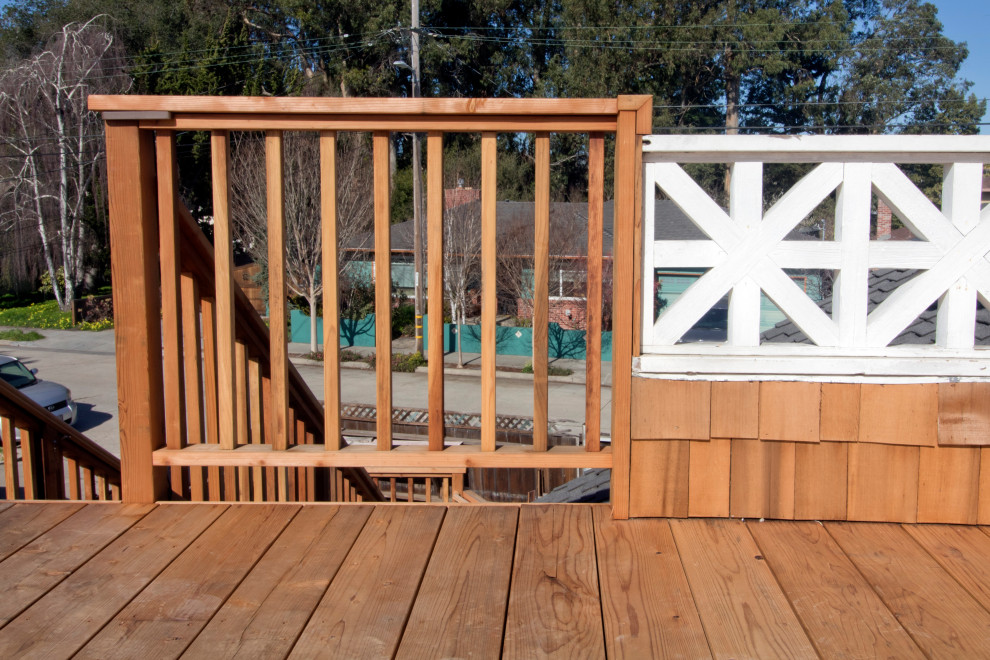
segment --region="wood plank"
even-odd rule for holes
[[[535,187],[533,281],[533,315],[532,352],[533,386],[533,446],[536,451],[546,450],[548,445],[548,348],[549,292],[548,288],[550,227],[550,140],[548,132],[535,135]]]
[[[936,444],[938,429],[938,385],[933,383],[926,384],[896,385],[862,384],[861,389],[860,420],[860,442],[904,445],[932,446]]]
[[[200,505],[193,507],[175,504],[159,506],[16,618],[0,631],[0,656],[69,657],[113,617],[224,511],[225,505]]]
[[[77,655],[82,658],[131,658],[152,655],[159,657],[178,657],[198,634],[298,511],[298,507],[282,505],[231,506],[198,538],[98,633]]]
[[[6,625],[10,620],[59,583],[153,509],[155,505],[143,504],[122,504],[103,506],[87,506],[23,547],[0,564],[0,584],[4,585],[5,596],[0,601],[0,626]]]
[[[586,351],[585,440],[588,451],[600,451],[601,404],[601,323],[603,268],[602,259],[603,250],[604,184],[604,134],[594,133],[589,136],[588,159],[588,236],[586,278]]]
[[[268,246],[269,357],[270,355],[271,402],[270,441],[277,450],[284,450],[289,444],[292,430],[289,420],[289,364],[287,350],[287,326],[288,319],[286,273],[286,230],[284,188],[283,140],[281,131],[268,131],[265,138]]]
[[[710,434],[712,438],[734,438],[738,439],[757,438],[759,430],[759,415],[760,383],[740,381],[718,381],[711,384],[711,407]]]
[[[397,658],[456,657],[499,658],[511,574],[516,528],[519,511],[517,507],[456,507],[448,510],[437,539],[436,548],[425,574],[397,653]]]
[[[794,518],[802,520],[846,520],[847,511],[848,444],[840,442],[822,442],[817,444],[803,443],[795,445],[795,503]]]
[[[215,309],[215,304],[213,300],[208,298],[201,298],[204,372],[204,398],[206,429],[207,433],[205,443],[219,444],[219,424],[217,398],[216,326]],[[214,466],[207,470],[207,488],[210,501],[219,501],[221,497],[220,480],[220,470]]]
[[[211,136],[211,148],[213,187],[214,225],[216,344],[216,372],[218,416],[222,422],[218,428],[218,438],[221,448],[232,449],[236,446],[235,385],[235,314],[233,268],[233,231],[229,208],[230,193],[229,166],[229,134],[225,131],[214,131]]]
[[[983,446],[990,445],[990,383],[938,383],[938,443],[942,445],[963,446]]]
[[[503,658],[562,657],[605,657],[604,637],[595,554],[595,541],[591,508],[562,505],[521,506],[517,537],[516,549],[503,644]]]
[[[990,448],[980,448],[980,475],[978,499],[978,524],[982,525],[986,525],[990,524]]]
[[[204,442],[203,395],[200,331],[200,313],[201,304],[198,284],[196,279],[188,273],[181,273],[181,292],[183,344],[183,366],[186,419],[186,438],[188,444],[198,444]],[[204,497],[203,469],[194,467],[189,469],[190,496],[193,501],[202,501]]]
[[[15,435],[12,417],[0,417],[0,439],[2,443],[5,484],[4,490],[6,500],[11,501],[19,499],[19,477]]]
[[[970,657],[985,656],[990,650],[990,613],[982,607],[917,543],[898,525],[880,525],[857,523],[827,523],[826,528],[894,615],[928,657]]]
[[[152,469],[151,453],[164,445],[164,418],[161,320],[159,303],[160,275],[157,263],[158,239],[154,136],[131,122],[108,122],[106,126],[106,143],[112,277],[115,283],[113,290],[120,445],[122,461],[130,467],[122,474],[122,494],[128,502],[153,502],[163,498],[168,490],[167,471]]]
[[[987,529],[970,526],[926,525],[904,525],[903,529],[909,533],[947,573],[948,573],[974,598],[986,609],[990,610],[990,564],[987,560],[990,555],[990,537],[985,533]]]
[[[249,395],[248,390],[247,347],[241,342],[236,342],[235,347],[235,405],[237,417],[236,424],[237,435],[236,440],[238,446],[244,445],[250,442],[250,437],[248,399]],[[238,479],[238,501],[249,501],[251,480],[250,468],[244,467],[238,469],[237,475]]]
[[[263,422],[262,413],[263,409],[262,398],[262,386],[261,365],[258,360],[251,358],[248,363],[250,407],[251,420],[250,429],[250,441],[254,444],[260,444],[264,442]],[[254,501],[259,502],[264,501],[264,494],[263,471],[261,467],[251,467],[252,492]]]
[[[757,657],[806,658],[817,657],[815,650],[744,523],[739,521],[715,520],[671,520],[670,524],[712,653],[715,657]]]
[[[690,466],[689,455],[691,442],[682,440],[647,441],[633,439],[631,451],[630,494],[630,515],[634,517],[684,517],[688,515]]]
[[[921,658],[926,657],[872,589],[870,585],[820,523],[766,522],[748,522],[747,527],[819,653],[824,657],[864,658],[871,657],[906,658]]]
[[[431,132],[427,139],[427,222],[428,256],[427,260],[428,276],[428,336],[438,339],[428,344],[428,398],[429,444],[431,451],[443,449],[444,425],[444,395],[443,298],[444,213],[443,152],[443,133]]]
[[[708,440],[710,436],[711,383],[704,381],[680,381],[645,378],[633,378],[632,383],[631,439],[652,439]],[[613,412],[616,407],[613,400]]]
[[[41,450],[37,441],[39,436],[29,429],[19,429],[21,453],[24,499],[29,500],[39,499],[40,490],[36,470],[43,465],[41,461]],[[54,495],[40,497],[40,499],[55,499]]]
[[[390,225],[389,134],[385,132],[376,132],[373,139],[374,169],[375,303],[377,405],[376,425],[378,450],[388,450],[392,448],[392,387],[390,363],[391,353],[391,314]]]
[[[422,577],[433,548],[446,507],[424,505],[415,507],[377,506],[348,554],[343,568],[338,572],[293,649],[291,657],[310,657],[317,655],[335,657],[391,657],[399,644],[403,622],[407,620]]]
[[[849,447],[847,512],[849,520],[887,522],[915,522],[917,518],[920,450],[916,447],[853,443]]]
[[[156,150],[158,194],[159,257],[161,281],[161,297],[164,371],[165,439],[167,446],[176,450],[186,445],[185,405],[183,387],[183,346],[180,289],[180,272],[179,235],[177,222],[178,176],[174,132],[163,131],[156,134]],[[185,497],[181,469],[171,469],[170,484],[173,500]]]
[[[322,254],[324,380],[324,443],[327,450],[338,450],[343,444],[340,420],[340,371],[339,348],[340,344],[338,262],[337,191],[337,175],[336,160],[337,134],[331,130],[320,133],[320,162]]]
[[[947,447],[920,447],[918,502],[917,522],[922,523],[941,523],[976,524],[978,520],[978,506],[981,456],[979,447]]]
[[[859,425],[861,388],[859,384],[839,383],[822,383],[821,388],[821,405],[820,440],[824,441],[845,442],[855,442],[859,440]]]
[[[729,499],[730,487],[730,473],[731,439],[714,438],[709,442],[691,442],[689,450],[689,490],[688,517],[728,517],[730,513]]]
[[[0,562],[84,507],[81,503],[66,503],[40,504],[17,504],[0,511]]]
[[[732,517],[793,519],[794,515],[795,496],[795,443],[767,442],[756,440],[731,440],[731,451],[730,513]]]
[[[611,494],[614,516],[618,519],[627,519],[629,514],[629,487],[632,417],[633,405],[632,384],[633,326],[638,320],[633,316],[634,308],[635,223],[636,213],[635,208],[643,202],[636,184],[639,175],[635,170],[636,153],[641,150],[641,141],[636,133],[636,111],[620,111],[617,118],[614,166],[613,273],[612,394],[611,442],[616,457],[612,473]]]
[[[819,428],[820,418],[821,384],[809,382],[783,382],[765,381],[760,384],[759,419],[759,438],[763,440],[773,440],[793,442],[819,442],[820,432]]]
[[[373,509],[364,506],[320,507],[303,508],[182,656],[191,658],[286,657],[341,565]]]
[[[668,522],[664,520],[644,519],[621,522],[612,520],[606,507],[595,506],[593,510],[598,551],[597,560],[601,591],[607,657],[654,658],[690,658],[711,657],[707,641]]]
[[[486,133],[482,135],[481,158],[481,229],[482,233],[481,250],[481,348],[482,352],[481,383],[482,390],[481,399],[482,416],[481,443],[485,451],[495,450],[496,440],[495,418],[496,412],[496,385],[495,374],[496,358],[495,325],[497,310],[496,272],[497,268],[496,253],[496,203],[497,193],[496,134]]]

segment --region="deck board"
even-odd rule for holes
[[[192,641],[251,568],[297,512],[299,507],[283,505],[256,505],[249,507],[231,507],[158,576],[88,643],[76,656],[80,658],[139,658],[144,657],[169,658],[178,657]]]
[[[392,657],[395,652],[446,510],[443,506],[377,506],[345,560],[348,570],[336,576],[292,651],[292,657],[361,657],[365,658]]]
[[[926,657],[820,523],[814,522],[767,521],[747,523],[748,528],[814,644],[823,656],[852,658],[878,656],[893,658],[922,658]]]
[[[737,521],[695,519],[691,520],[674,520],[670,523],[713,655],[720,657],[741,656],[759,658],[818,658],[816,652],[743,522]]]
[[[601,506],[594,509],[599,574],[606,646],[609,657],[647,658],[652,657],[681,658],[697,658],[712,657],[668,522],[663,519],[612,520],[608,507]]]
[[[521,506],[518,529],[515,558],[503,646],[503,658],[544,658],[605,657],[603,629],[596,564],[592,508],[567,505]]]
[[[826,528],[871,584],[884,602],[929,657],[986,657],[990,652],[990,615],[906,532],[897,525],[879,525],[867,523],[829,523]]]
[[[990,529],[966,526],[655,519],[613,521],[608,506],[584,505],[230,504],[164,504],[145,507],[116,504],[23,503],[0,509],[0,532],[7,558],[0,561],[0,657],[298,657],[653,657],[979,657],[990,655]]]
[[[461,507],[448,510],[396,658],[450,657],[496,658],[500,655],[519,510],[514,507]]]
[[[351,548],[372,510],[371,506],[351,507],[316,507],[304,507],[185,653],[183,657],[213,659],[239,657],[269,658],[284,657],[288,654]]]
[[[153,507],[149,505],[109,505],[86,507],[63,521],[0,563],[0,584],[4,585],[4,596],[0,600],[0,626],[5,624],[43,595],[148,513]]]

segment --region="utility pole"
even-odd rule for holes
[[[419,135],[413,132],[412,138],[414,226],[414,270],[415,352],[423,353],[423,257],[421,157]],[[412,17],[411,21],[410,42],[412,73],[412,98],[418,98],[420,94],[419,21],[419,0],[411,0]]]

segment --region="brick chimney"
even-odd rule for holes
[[[455,207],[475,201],[480,200],[481,189],[465,187],[459,184],[457,188],[449,189],[445,189],[444,194],[444,209],[448,210]]]
[[[888,240],[891,238],[892,226],[892,212],[889,206],[881,199],[879,199],[877,209],[876,240]]]

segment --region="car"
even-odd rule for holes
[[[75,423],[77,416],[77,407],[72,398],[70,390],[62,385],[51,381],[42,380],[36,377],[37,369],[29,369],[15,357],[0,355],[0,377],[36,403],[45,408],[58,418],[71,425]]]

